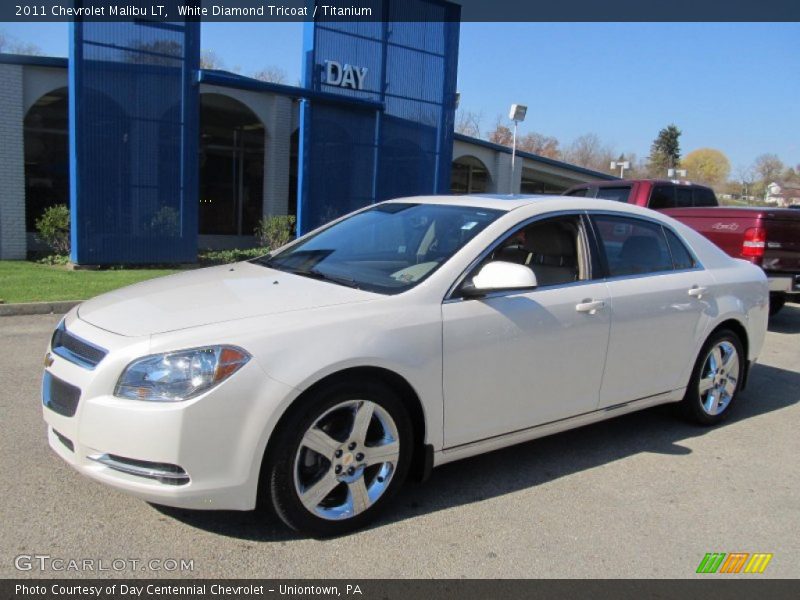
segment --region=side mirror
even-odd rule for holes
[[[538,284],[534,273],[529,267],[519,264],[501,261],[493,261],[485,265],[472,279],[472,283],[468,283],[462,286],[460,290],[462,297],[479,297],[492,292],[501,291],[526,290],[535,288]]]

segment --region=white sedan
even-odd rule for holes
[[[317,536],[337,535],[365,525],[409,477],[424,478],[437,465],[663,403],[676,403],[683,414],[704,425],[716,424],[729,413],[764,342],[768,310],[768,285],[761,269],[730,257],[700,235],[666,216],[630,205],[586,198],[465,196],[405,198],[370,206],[333,222],[258,260],[183,273],[139,284],[89,300],[69,313],[55,331],[46,359],[42,395],[51,448],[82,474],[154,503],[197,509],[251,509],[268,502],[290,527]]]

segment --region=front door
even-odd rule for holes
[[[597,407],[609,334],[611,308],[606,282],[592,279],[583,221],[578,215],[573,215],[536,221],[508,236],[482,261],[503,260],[529,265],[540,285],[532,291],[500,293],[477,299],[454,298],[443,303],[443,381],[445,404],[445,447],[452,447],[592,411]],[[478,272],[480,264],[470,276]]]

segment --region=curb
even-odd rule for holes
[[[29,303],[0,304],[0,317],[7,316],[37,315],[48,314],[62,314],[67,312],[77,305],[84,301],[76,300],[74,301],[33,302]]]

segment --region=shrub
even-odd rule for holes
[[[180,216],[178,212],[175,208],[168,206],[162,206],[153,216],[150,223],[150,229],[155,235],[166,237],[173,237],[177,235],[179,231],[180,220]]]
[[[290,215],[276,215],[262,218],[255,230],[255,234],[259,244],[263,248],[271,250],[283,246],[291,240],[294,234],[296,218]]]
[[[69,262],[69,255],[53,254],[37,259],[36,263],[51,266],[66,266]]]
[[[249,249],[213,250],[201,250],[198,255],[198,261],[204,265],[212,265],[233,263],[258,257],[265,254],[264,248],[252,248]]]
[[[48,245],[56,254],[63,255],[69,255],[70,251],[70,211],[66,205],[55,205],[46,209],[40,218],[36,220],[36,228],[40,239]]]

